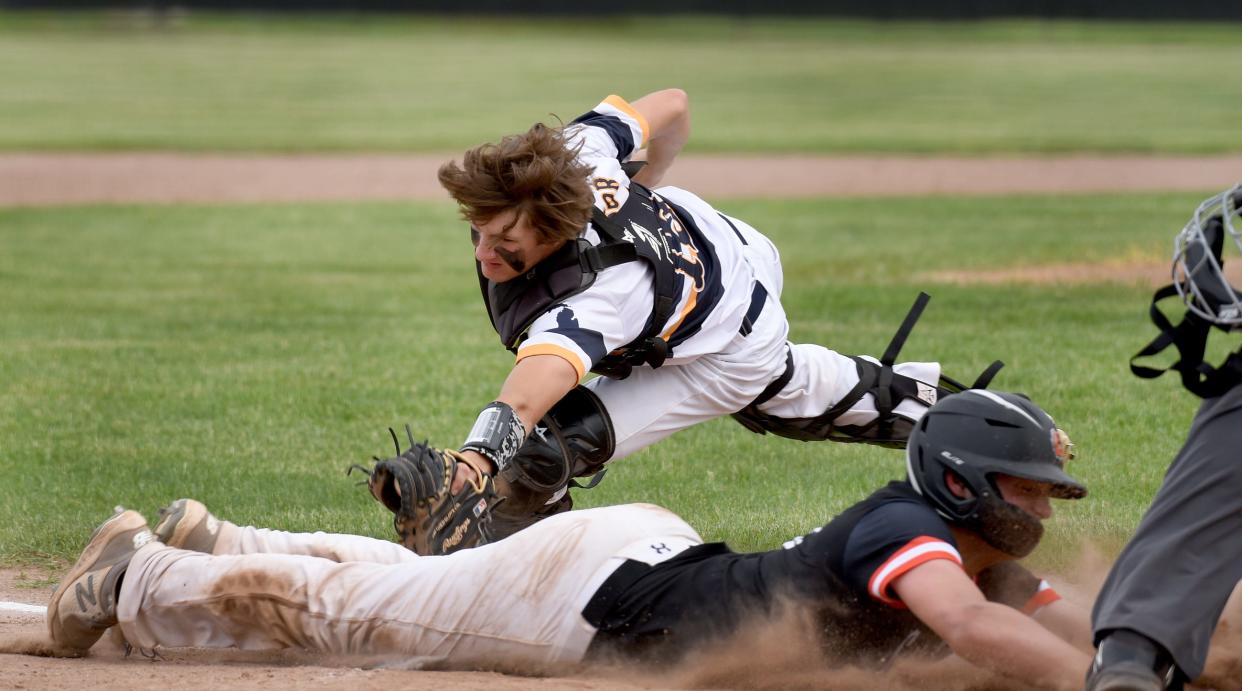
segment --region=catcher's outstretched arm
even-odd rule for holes
[[[577,370],[567,360],[555,355],[533,355],[518,361],[506,379],[496,400],[505,403],[513,409],[527,432],[563,397],[578,384]],[[496,469],[491,461],[481,454],[473,451],[464,451],[462,455],[467,465],[489,474],[494,474]],[[459,464],[452,486],[454,492],[459,491],[471,472]]]

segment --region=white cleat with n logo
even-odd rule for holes
[[[47,611],[47,622],[52,641],[63,648],[81,651],[87,651],[108,628],[116,624],[116,600],[121,579],[136,551],[154,539],[145,519],[135,511],[120,510],[96,529],[78,560],[64,577],[52,598]]]

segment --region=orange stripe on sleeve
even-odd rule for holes
[[[913,540],[892,555],[872,574],[868,584],[868,590],[872,597],[896,608],[906,608],[897,598],[889,596],[888,591],[894,581],[919,565],[936,560],[948,560],[960,566],[962,562],[959,553],[949,544],[937,538],[924,536]]]
[[[607,97],[603,102],[624,112],[637,120],[640,125],[642,132],[642,142],[634,148],[640,149],[645,147],[650,137],[650,129],[646,118],[642,115],[620,96],[614,94]]]
[[[1027,615],[1032,615],[1041,608],[1063,598],[1052,587],[1045,582],[1041,582],[1040,588],[1027,602],[1020,610]]]
[[[541,355],[551,355],[559,357],[568,362],[575,370],[579,381],[585,376],[586,370],[585,364],[573,351],[558,345],[545,343],[533,345],[520,349],[516,356],[515,363],[532,356]]]

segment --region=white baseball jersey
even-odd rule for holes
[[[742,239],[714,209],[690,192],[666,186],[654,192],[690,212],[698,232],[675,223],[681,246],[672,249],[683,277],[679,302],[660,333],[673,349],[666,365],[682,364],[708,353],[719,352],[736,334],[750,301],[754,278],[751,268],[744,260]],[[555,354],[571,363],[581,378],[603,356],[639,337],[652,313],[654,294],[653,270],[647,262],[635,261],[604,270],[588,290],[567,299],[534,322],[517,353],[517,360],[536,354]],[[645,119],[620,97],[613,95],[565,128],[567,145],[579,148],[578,159],[592,168],[589,181],[597,205],[606,215],[617,211],[628,199],[630,182],[621,166],[635,151],[645,146],[649,132]],[[597,231],[588,225],[583,237],[593,244],[601,242]],[[638,237],[636,242],[649,241],[655,247],[657,239]]]
[[[616,445],[611,460],[619,459],[692,425],[742,410],[785,370],[787,352],[794,365],[793,376],[784,388],[759,409],[771,415],[787,418],[815,418],[831,408],[859,382],[856,363],[851,359],[817,344],[788,344],[788,322],[779,298],[784,284],[779,252],[769,239],[741,219],[725,216],[694,194],[675,187],[662,187],[652,191],[688,212],[698,231],[685,230],[677,254],[683,279],[680,300],[661,333],[672,346],[672,354],[660,368],[636,367],[626,379],[599,377],[587,383],[605,406],[614,429]],[[652,313],[654,290],[653,270],[640,260],[603,270],[589,290],[566,299],[534,322],[517,352],[517,360],[544,353],[563,357],[583,376],[601,357],[639,337]],[[579,158],[593,168],[589,179],[597,206],[606,213],[620,209],[629,195],[629,181],[620,165],[646,144],[649,133],[645,119],[620,97],[613,95],[565,128],[569,144],[580,147]],[[873,395],[867,394],[839,418],[840,424],[862,425],[877,417]],[[939,378],[938,363],[901,363],[894,368],[898,373],[934,384]],[[741,329],[758,283],[767,294],[749,329]],[[916,420],[926,406],[906,400],[896,410]],[[594,244],[601,239],[590,226],[583,236]]]
[[[319,533],[298,534],[222,523],[213,556],[152,543],[141,549],[132,559],[118,599],[118,622],[129,643],[141,647],[234,647],[251,651],[295,647],[331,653],[377,655],[457,667],[522,667],[535,671],[580,661],[596,631],[580,614],[602,583],[627,559],[657,564],[702,541],[696,531],[669,510],[646,503],[560,513],[504,540],[444,556],[421,557],[395,543],[360,536]]]

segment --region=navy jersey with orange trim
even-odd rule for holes
[[[942,641],[900,602],[888,587],[897,576],[933,558],[962,563],[947,523],[904,480],[891,483],[837,516],[827,525],[772,551],[738,555],[719,542],[695,547],[651,570],[624,593],[599,634],[605,646],[625,652],[676,656],[706,639],[737,631],[753,614],[773,614],[783,601],[814,612],[826,655],[834,661],[858,664],[879,664],[901,651],[948,652]],[[1054,591],[1018,564],[1011,562],[983,571],[976,581],[987,598],[1028,612],[1057,598]]]

